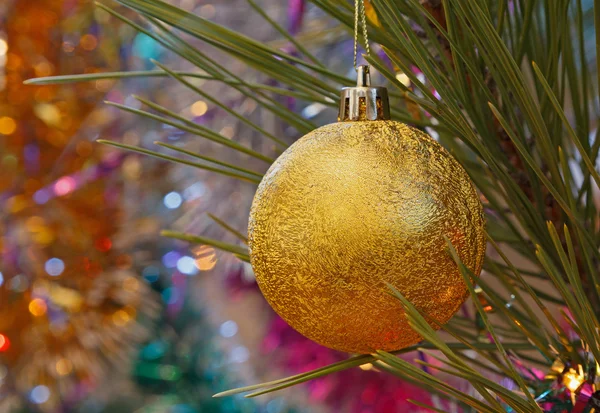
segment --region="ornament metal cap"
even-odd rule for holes
[[[339,122],[356,121],[390,120],[390,116],[389,101],[387,89],[383,87],[370,87],[370,69],[368,65],[362,65],[357,67],[357,87],[342,88],[338,119]]]

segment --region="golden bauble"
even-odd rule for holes
[[[327,347],[353,353],[368,353],[378,349],[395,350],[418,343],[422,338],[409,326],[400,302],[388,294],[387,282],[393,285],[421,311],[441,323],[447,322],[466,299],[468,291],[455,263],[448,253],[444,235],[452,242],[464,264],[476,274],[480,273],[485,251],[484,217],[478,195],[467,173],[446,150],[426,134],[399,122],[377,120],[334,123],[317,129],[300,139],[281,155],[270,168],[258,188],[251,210],[249,226],[249,242],[251,261],[260,289],[269,303],[282,318],[301,334]]]

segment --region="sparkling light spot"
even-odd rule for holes
[[[186,256],[182,256],[177,262],[177,269],[182,273],[188,275],[194,275],[198,273],[198,268],[196,267],[196,263],[194,259],[192,257]]]
[[[405,86],[408,87],[411,85],[411,82],[409,77],[404,73],[399,73],[397,74],[396,75],[396,79]]]
[[[232,350],[231,355],[231,361],[235,363],[243,363],[247,361],[249,357],[249,351],[246,347],[242,346],[237,346]]]
[[[0,286],[2,286],[4,282],[4,278],[2,272],[0,272]]]
[[[43,204],[47,203],[50,198],[50,195],[48,191],[49,190],[41,189],[37,191],[36,191],[33,196],[33,200],[38,204]]]
[[[54,191],[56,195],[61,196],[66,195],[73,191],[76,187],[76,180],[72,177],[63,177],[57,181],[54,185]]]
[[[35,115],[45,123],[50,126],[59,127],[61,123],[62,118],[60,109],[56,105],[47,103],[40,103],[34,106],[34,111]],[[43,76],[42,74],[38,74],[38,76]]]
[[[202,116],[207,112],[208,108],[206,102],[202,101],[198,101],[193,104],[192,105],[190,109],[193,115],[198,117]]]
[[[230,126],[226,126],[222,128],[219,133],[226,138],[230,139],[233,138],[234,134],[234,128]]]
[[[127,324],[131,320],[131,316],[124,310],[122,309],[113,313],[112,319],[114,324],[118,326],[123,326]]]
[[[57,362],[55,367],[58,374],[62,376],[67,375],[72,372],[72,364],[70,360],[63,358],[58,361]]]
[[[180,194],[176,192],[170,192],[164,197],[163,201],[165,206],[170,209],[175,209],[182,205],[182,198]]]
[[[186,200],[193,200],[199,198],[205,194],[206,193],[206,189],[205,185],[201,182],[196,182],[184,190],[183,195]]]
[[[229,320],[223,323],[222,323],[219,329],[220,334],[224,337],[229,338],[230,338],[236,335],[238,331],[238,326],[233,320]]]
[[[0,39],[0,56],[2,56],[6,54],[8,50],[8,45],[5,39]]]
[[[167,268],[175,268],[179,259],[181,256],[178,252],[174,251],[170,251],[164,255],[162,259],[163,265]]]
[[[57,258],[52,258],[45,262],[45,269],[48,274],[52,276],[56,276],[61,275],[65,268],[64,262],[61,259]]]
[[[40,385],[33,388],[29,396],[30,401],[36,404],[40,404],[44,403],[49,400],[50,395],[50,391],[47,386],[41,385]]]
[[[80,44],[83,49],[89,51],[94,50],[97,46],[98,42],[96,37],[90,34],[85,34],[87,35],[82,36],[80,40]]]
[[[327,107],[323,104],[319,103],[314,103],[305,107],[302,111],[302,116],[308,119],[312,119],[313,118],[322,112]]]
[[[0,352],[5,352],[9,349],[11,344],[9,338],[5,335],[1,333],[0,334]]]
[[[135,38],[132,46],[134,55],[141,58],[145,60],[154,58],[155,59],[159,57],[161,53],[162,49],[160,45],[156,41],[150,37],[140,32]]]
[[[133,181],[137,180],[141,177],[142,173],[142,164],[138,158],[127,158],[122,167],[123,173],[126,178]]]
[[[579,388],[579,386],[585,381],[581,366],[577,366],[579,367],[579,372],[573,368],[569,369],[569,371],[563,375],[563,380],[567,388],[573,392]]]
[[[0,117],[0,134],[6,135],[10,135],[16,131],[17,125],[14,119],[11,118],[6,116],[2,116],[4,117]]]
[[[104,252],[106,252],[110,250],[112,246],[112,241],[107,237],[103,237],[96,240],[95,245],[98,250]]]
[[[438,132],[434,129],[429,127],[426,127],[425,129],[428,134],[434,139],[437,141],[439,141],[440,136]]]
[[[37,317],[42,316],[47,313],[47,306],[45,301],[39,298],[36,298],[31,301],[28,307],[30,312],[32,315]]]
[[[217,258],[215,249],[211,247],[206,245],[202,245],[194,248],[193,252],[195,259],[195,264],[198,269],[202,271],[208,271],[214,268],[217,262]]]

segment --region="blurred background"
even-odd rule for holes
[[[140,104],[131,95],[152,100],[194,121],[248,145],[266,145],[255,132],[210,101],[170,79],[135,77],[48,86],[25,86],[22,81],[33,77],[103,72],[152,70],[152,58],[184,71],[187,65],[146,34],[140,33],[87,0],[1,0],[0,5],[0,413],[9,412],[348,412],[357,413],[418,411],[404,401],[408,396],[452,413],[458,408],[420,389],[373,370],[371,364],[256,399],[210,397],[216,392],[302,372],[343,359],[347,356],[321,347],[295,333],[270,310],[257,288],[249,265],[208,246],[194,247],[158,236],[161,229],[183,230],[235,242],[234,238],[207,216],[208,211],[245,233],[246,219],[255,187],[221,176],[114,149],[95,143],[100,138],[149,147],[156,141],[181,145],[209,156],[221,147],[200,141],[171,126],[149,121],[106,105],[104,100],[135,106]],[[258,10],[309,45],[330,67],[344,74],[352,68],[352,39],[304,0],[262,0],[253,9],[248,1],[171,0],[177,6],[292,52],[293,48]],[[275,134],[292,141],[296,135],[246,97],[220,85],[200,80],[195,84]],[[280,96],[280,102],[319,124],[332,121],[336,114],[322,105]],[[255,73],[199,44],[198,48],[240,77],[251,82]],[[111,3],[123,15],[139,22],[134,14]],[[411,353],[406,359],[425,356]]]

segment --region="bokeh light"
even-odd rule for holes
[[[177,192],[170,192],[165,196],[163,201],[165,206],[170,209],[175,209],[182,205],[182,199],[181,195]]]
[[[236,346],[231,352],[231,361],[235,363],[242,363],[246,362],[249,358],[250,353],[248,349],[244,346],[239,345],[241,346]]]
[[[50,200],[51,196],[48,190],[46,189],[41,189],[37,191],[36,191],[33,196],[34,202],[41,205],[46,203]]]
[[[168,252],[163,256],[162,261],[163,265],[167,268],[175,268],[177,265],[178,261],[181,256],[177,251],[171,251],[169,252]]]
[[[118,326],[123,326],[130,322],[132,317],[130,316],[128,312],[123,309],[121,309],[112,314],[112,319],[114,324]]]
[[[8,351],[11,345],[9,338],[4,334],[0,333],[0,352],[4,352]]]
[[[236,335],[238,331],[238,325],[233,320],[229,320],[223,323],[222,323],[219,329],[221,336],[228,338],[230,338]]]
[[[103,237],[99,239],[95,242],[95,246],[99,251],[106,252],[110,250],[112,246],[112,241],[107,237]]]
[[[45,264],[45,270],[49,275],[54,276],[58,276],[62,274],[65,268],[64,262],[61,259],[57,258],[52,258],[48,260],[47,260]]]
[[[200,182],[196,182],[184,190],[183,194],[184,198],[188,201],[194,200],[203,196],[206,192],[206,188],[204,183]]]
[[[230,126],[226,126],[222,128],[219,133],[224,137],[229,139],[233,138],[234,134],[234,128]]]
[[[214,248],[206,245],[196,247],[192,250],[195,258],[195,264],[197,268],[201,271],[208,271],[212,269],[216,266],[217,262],[217,256],[216,252]]]
[[[80,38],[80,45],[83,49],[87,51],[91,51],[95,49],[96,48],[98,44],[98,40],[97,39],[94,35],[90,34],[86,34]]]
[[[72,177],[68,176],[60,179],[54,184],[54,190],[55,194],[59,196],[63,196],[68,194],[73,191],[76,187],[76,180]]]
[[[14,119],[11,118],[6,116],[2,116],[4,117],[0,117],[0,134],[5,135],[9,135],[13,134],[16,130],[17,128],[17,124]]]
[[[192,114],[193,115],[197,117],[203,116],[207,112],[208,108],[207,104],[203,101],[198,101],[193,104],[192,105],[190,109]]]
[[[59,375],[64,376],[69,374],[72,370],[73,369],[71,361],[65,358],[62,358],[56,362],[56,370]]]
[[[194,259],[192,257],[188,256],[182,256],[177,262],[177,269],[182,273],[188,275],[194,275],[198,273],[198,268],[196,267],[196,263]]]
[[[47,306],[45,301],[39,298],[36,298],[31,301],[29,305],[29,310],[32,315],[37,317],[42,316],[47,313]]]
[[[50,396],[50,391],[48,387],[43,385],[38,385],[32,389],[29,397],[31,402],[35,404],[41,404],[47,402]]]

